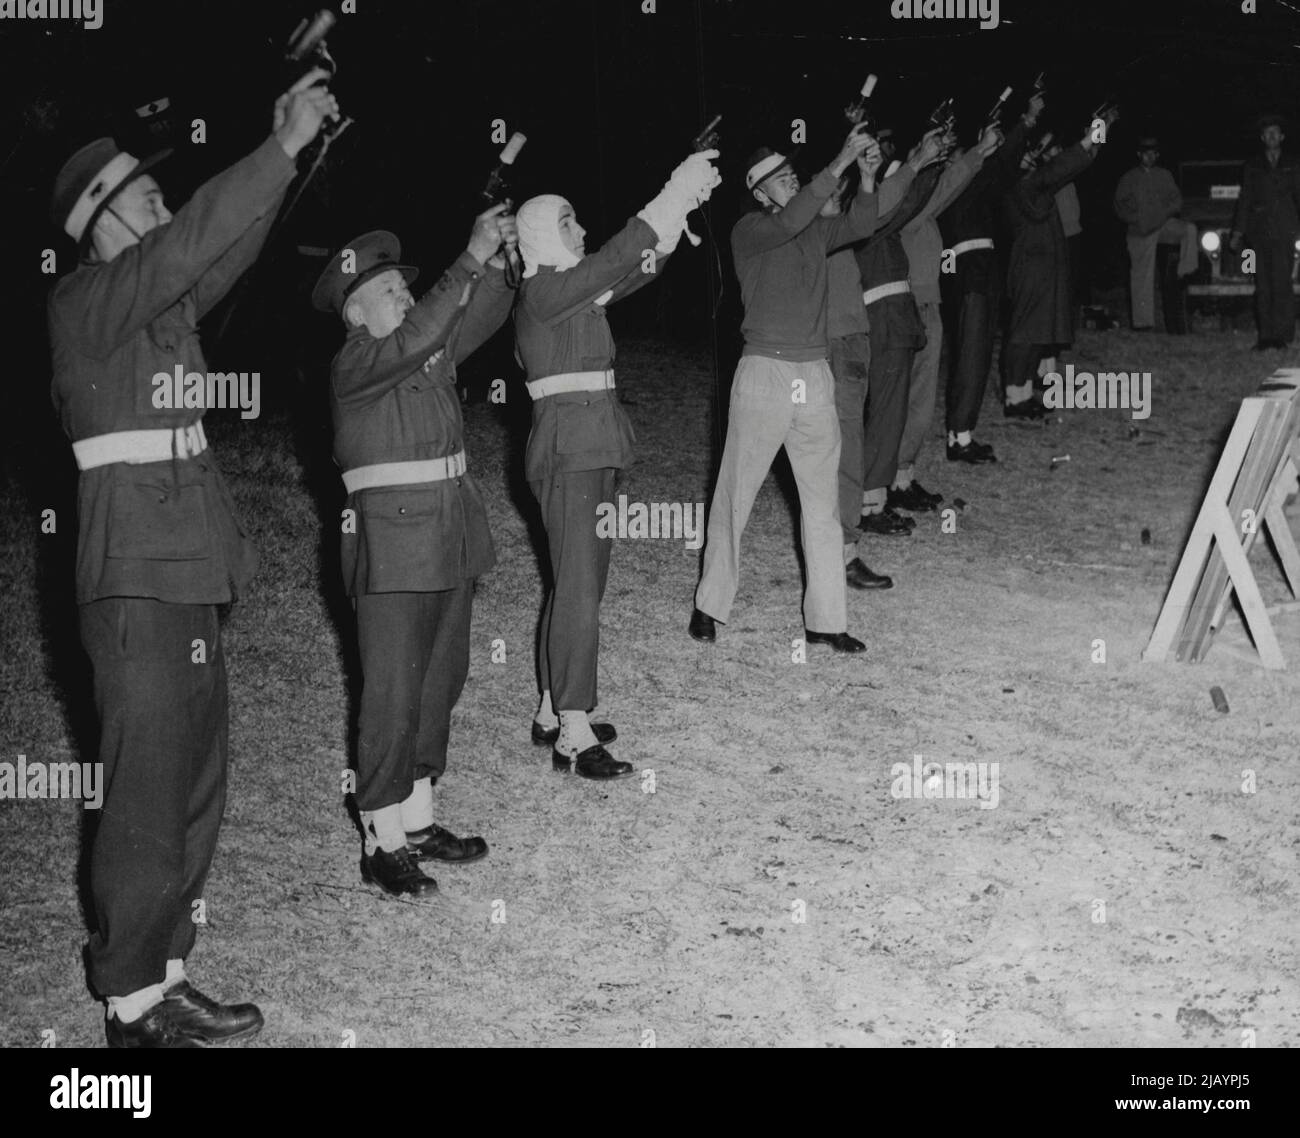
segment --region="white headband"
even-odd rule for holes
[[[746,176],[746,183],[747,189],[752,189],[760,182],[789,161],[785,156],[779,153],[773,153],[752,166]]]

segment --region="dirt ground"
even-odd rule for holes
[[[874,538],[865,559],[896,578],[893,591],[850,595],[850,629],[869,643],[865,657],[844,658],[816,646],[794,663],[790,642],[801,634],[797,520],[784,459],[761,494],[744,540],[744,574],[732,621],[709,648],[685,635],[699,559],[681,540],[619,540],[603,610],[601,713],[620,729],[613,753],[636,764],[639,777],[602,785],[556,774],[527,736],[535,699],[532,642],[542,583],[515,470],[521,441],[497,406],[467,409],[469,459],[487,494],[500,563],[477,592],[470,680],[454,721],[449,773],[437,791],[440,822],[491,842],[487,861],[436,870],[442,899],[425,907],[377,895],[358,879],[359,840],[339,790],[348,755],[349,687],[333,557],[319,555],[323,506],[307,486],[316,454],[282,424],[217,423],[209,432],[264,557],[255,587],[227,624],[232,696],[232,771],[228,812],[190,974],[214,995],[257,1000],[268,1025],[252,1046],[572,1045],[1049,1046],[1296,1046],[1300,1041],[1296,925],[1300,724],[1300,613],[1275,618],[1289,671],[1262,670],[1235,615],[1202,665],[1141,663],[1143,650],[1238,402],[1284,359],[1250,354],[1247,332],[1182,337],[1081,333],[1072,363],[1153,372],[1153,414],[1137,423],[1123,410],[1062,412],[1042,425],[1008,424],[990,399],[977,436],[993,444],[1001,462],[978,469],[945,462],[937,418],[918,473],[923,485],[964,502],[953,534],[924,514],[911,538]],[[76,870],[80,810],[72,803],[0,802],[0,1043],[34,1046],[50,1028],[64,1044],[100,1043],[102,1013],[85,988]],[[711,379],[707,359],[648,342],[620,347],[619,382],[638,434],[638,460],[620,488],[634,503],[709,501]],[[55,651],[41,624],[33,518],[25,506],[4,509],[3,755],[65,761],[77,753]],[[998,764],[998,802],[892,797],[893,767],[923,761]],[[1252,556],[1267,602],[1290,599],[1262,542]],[[1210,686],[1222,686],[1231,711],[1215,711]]]

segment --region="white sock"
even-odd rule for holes
[[[120,997],[107,997],[109,1014],[125,1024],[138,1020],[149,1010],[164,1000],[163,984],[154,984]]]
[[[560,754],[572,757],[585,750],[598,744],[585,711],[573,710],[559,710],[560,732],[555,748]]]
[[[1006,405],[1015,405],[1030,400],[1033,394],[1033,384],[1032,380],[1018,386],[1008,385],[1006,389]]]
[[[1037,373],[1040,378],[1045,377],[1048,373],[1056,370],[1056,356],[1049,356],[1040,361]]]
[[[955,440],[956,444],[963,447],[971,445],[972,441],[972,433],[969,431],[961,431],[954,434],[951,431],[949,437],[951,442]]]
[[[167,959],[166,966],[166,974],[162,986],[164,991],[168,990],[187,979],[184,969],[184,961],[178,958]]]
[[[906,490],[912,483],[914,479],[914,467],[910,466],[905,468],[899,466],[892,488],[896,490]]]
[[[535,722],[545,729],[552,729],[558,725],[559,720],[553,708],[550,691],[545,689],[541,694],[539,706],[535,716]]]
[[[857,557],[857,550],[856,543],[844,545],[844,562],[846,566]]]
[[[433,822],[433,793],[431,776],[414,780],[412,793],[399,806],[401,822],[404,833],[411,833],[428,828]]]
[[[862,515],[869,515],[884,512],[887,496],[887,489],[882,487],[863,492]]]
[[[391,852],[404,848],[406,843],[401,806],[394,804],[375,811],[361,811],[361,817],[365,833],[367,854],[373,854],[376,848]]]

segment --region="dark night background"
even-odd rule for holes
[[[1074,139],[1103,95],[1118,98],[1124,111],[1101,158],[1079,183],[1091,280],[1114,285],[1124,273],[1123,242],[1108,201],[1139,132],[1158,131],[1167,167],[1187,157],[1246,157],[1257,145],[1251,121],[1263,109],[1295,112],[1300,59],[1300,5],[1260,0],[1258,15],[1243,15],[1238,0],[1173,4],[1001,2],[999,28],[982,32],[974,20],[892,20],[888,0],[843,4],[757,0],[659,0],[649,15],[638,0],[585,0],[499,4],[360,0],[358,14],[342,16],[328,43],[340,69],[333,89],[357,123],[338,142],[279,239],[264,255],[223,344],[209,343],[210,367],[261,372],[263,412],[287,411],[302,423],[305,445],[328,465],[328,426],[321,378],[342,334],[334,321],[311,312],[305,297],[320,264],[297,247],[335,247],[369,227],[394,229],[429,283],[466,243],[479,187],[495,159],[492,119],[529,135],[514,182],[514,200],[550,190],[571,198],[595,248],[656,192],[709,114],[722,112],[723,182],[710,208],[717,245],[682,246],[659,288],[645,290],[611,315],[616,330],[716,349],[725,390],[740,320],[725,238],[743,202],[743,160],[763,140],[783,146],[796,116],[808,124],[800,165],[809,174],[832,156],[845,128],[839,112],[869,70],[881,76],[874,101],[908,146],[939,99],[955,95],[968,137],[1006,83],[1017,87],[1011,106],[1018,113],[1034,73],[1047,70],[1049,106],[1042,124]],[[238,0],[105,0],[101,29],[85,30],[75,21],[0,22],[0,160],[7,397],[0,472],[21,482],[34,509],[69,504],[75,469],[49,403],[43,298],[53,279],[39,272],[42,249],[56,248],[64,272],[75,254],[48,219],[49,188],[60,163],[82,142],[108,132],[140,156],[170,141],[177,153],[157,174],[174,211],[197,183],[256,145],[269,130],[271,103],[283,84],[279,55],[292,29],[317,4]],[[503,334],[464,370],[472,386],[495,374],[514,378],[509,335]],[[169,97],[166,138],[143,131],[132,108]],[[190,145],[190,121],[207,120],[207,145]],[[719,282],[724,287],[718,321],[710,320]]]

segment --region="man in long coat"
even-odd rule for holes
[[[1027,174],[1006,194],[1003,213],[1012,237],[1007,274],[1010,308],[1007,337],[1002,348],[1001,366],[1005,397],[1004,413],[1010,418],[1039,418],[1045,413],[1041,401],[1033,397],[1039,359],[1071,344],[1073,337],[1073,318],[1068,271],[1068,247],[1055,199],[1058,189],[1072,182],[1095,159],[1097,142],[1102,140],[1113,118],[1113,111],[1104,122],[1092,123],[1081,141]]]

